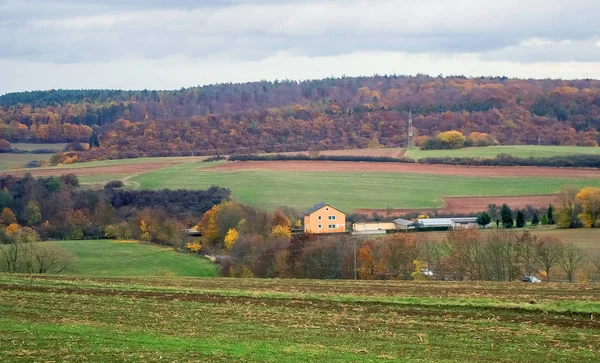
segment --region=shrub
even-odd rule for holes
[[[123,181],[119,180],[112,180],[114,181],[109,181],[109,182],[105,184],[104,189],[122,188],[124,185]]]
[[[226,158],[222,156],[218,155],[216,156],[209,157],[203,160],[203,162],[212,162],[216,161],[225,160]]]

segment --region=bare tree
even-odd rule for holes
[[[536,271],[539,264],[538,261],[538,257],[536,251],[536,246],[538,242],[538,237],[535,235],[533,235],[526,230],[524,233],[516,238],[517,249],[522,263],[523,269],[525,276],[531,276],[535,270]]]
[[[592,264],[595,268],[596,270],[595,272],[596,276],[600,276],[600,255],[597,255],[592,258],[591,259]]]
[[[2,235],[0,243],[4,243],[0,247],[0,255],[3,256],[6,263],[7,272],[11,273],[20,272],[24,272],[27,268],[27,252],[28,246],[38,240],[40,238],[33,229],[26,227],[24,228],[20,228],[13,232],[10,232]]]
[[[536,245],[536,252],[538,260],[540,264],[544,270],[546,274],[546,280],[550,282],[550,269],[554,266],[559,263],[561,259],[563,254],[564,246],[558,238],[554,237],[542,237]]]
[[[37,233],[29,228],[24,228],[15,232],[7,234],[7,238],[2,240],[7,244],[0,245],[0,253],[6,262],[7,272],[14,273],[20,272],[39,273],[59,273],[65,271],[73,265],[74,259],[72,255],[66,250],[54,244],[39,242]]]
[[[569,282],[573,282],[574,272],[579,268],[585,264],[586,258],[585,252],[579,248],[572,244],[568,244],[564,249],[562,259],[559,261],[560,265],[567,275]]]

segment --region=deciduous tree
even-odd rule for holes
[[[569,282],[574,282],[574,274],[576,270],[583,266],[586,260],[586,256],[585,252],[570,242],[563,250],[562,257],[559,262],[559,263],[563,270],[567,275]]]
[[[576,200],[582,207],[582,213],[578,215],[582,221],[584,226],[589,227],[600,227],[600,188],[586,187],[581,190],[576,196]]]
[[[550,272],[551,268],[555,266],[560,262],[563,255],[564,246],[558,238],[554,237],[543,237],[538,240],[536,247],[536,252],[538,260],[545,272],[547,282],[550,281]]]

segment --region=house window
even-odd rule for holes
[[[322,218],[322,216],[318,216],[318,220],[321,220]]]
[[[318,229],[322,229],[322,225],[318,225]]]
[[[328,216],[328,219],[331,220],[335,220],[336,218],[336,216]]]
[[[331,224],[327,226],[329,227],[327,228],[332,229],[336,229],[336,225],[335,224]]]
[[[330,208],[326,208],[326,211],[330,210],[328,209]]]

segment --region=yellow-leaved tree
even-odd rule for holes
[[[412,261],[415,267],[414,271],[411,274],[414,280],[428,280],[428,277],[421,272],[422,269],[424,269],[424,263],[421,261],[416,259]]]
[[[237,241],[239,237],[238,233],[236,229],[229,229],[224,239],[224,248],[227,250],[231,249],[231,248]]]
[[[276,225],[271,231],[270,235],[277,238],[279,237],[283,237],[290,238],[291,236],[291,230],[289,226],[280,225]]]
[[[585,227],[600,227],[600,188],[590,187],[586,187],[581,190],[576,196],[577,201],[581,204],[583,210],[579,217],[583,223]]]
[[[198,250],[199,252],[201,248],[201,244],[197,242],[187,242],[185,246],[190,252],[194,253],[198,253]]]
[[[456,149],[463,148],[465,145],[466,137],[460,132],[455,130],[443,132],[438,135],[438,139],[440,143],[441,149]]]

